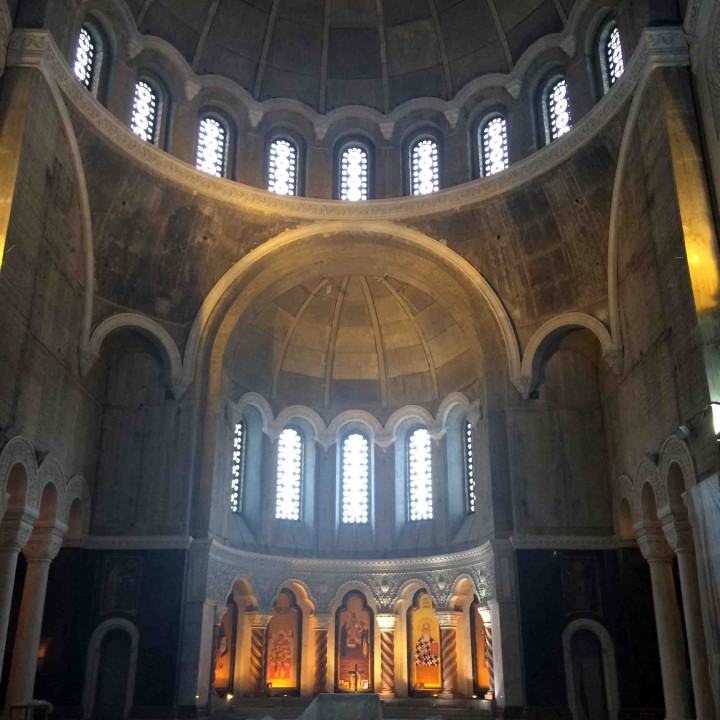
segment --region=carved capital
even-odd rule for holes
[[[642,528],[637,533],[637,543],[645,559],[649,562],[668,562],[672,560],[674,554],[667,541],[664,534],[658,526],[657,528]]]
[[[528,400],[537,383],[536,379],[530,376],[522,375],[521,376],[517,376],[512,379],[513,384],[516,388],[524,400]]]
[[[68,527],[61,524],[54,524],[52,525],[36,525],[28,541],[24,547],[23,552],[28,562],[50,562],[56,557],[62,545],[64,535]]]
[[[612,349],[607,351],[603,354],[603,358],[609,368],[615,375],[620,376],[623,370],[623,353],[622,349]]]
[[[32,532],[35,517],[27,512],[21,511],[9,510],[0,524],[0,550],[10,550],[18,552],[25,546]]]
[[[678,518],[671,515],[663,518],[663,530],[668,543],[671,549],[676,553],[683,550],[693,549],[694,545],[692,529],[687,519]]]
[[[271,614],[267,613],[248,613],[247,617],[252,629],[259,629],[263,630],[266,629],[272,616]]]
[[[395,614],[387,613],[377,614],[377,619],[378,625],[381,631],[394,631],[396,628],[398,618]]]
[[[440,611],[436,613],[436,617],[441,628],[442,629],[455,629],[458,627],[462,613],[455,611]]]
[[[331,615],[328,613],[316,613],[312,615],[314,627],[315,631],[327,631],[330,625],[331,621]]]

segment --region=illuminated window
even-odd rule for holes
[[[230,503],[231,511],[235,513],[241,512],[242,506],[242,497],[244,478],[245,452],[246,440],[246,429],[244,421],[240,420],[239,422],[235,423],[233,437],[233,447],[231,473],[231,488]]]
[[[507,130],[507,123],[503,116],[497,115],[488,119],[480,126],[479,131],[478,145],[480,149],[480,164],[482,177],[487,177],[507,169],[509,165]]]
[[[131,129],[137,136],[146,141],[155,144],[157,143],[160,98],[158,94],[147,81],[141,79],[136,82],[131,121]]]
[[[268,160],[267,183],[267,190],[276,194],[287,196],[294,196],[298,194],[297,182],[298,168],[298,155],[297,146],[291,141],[285,138],[276,138],[270,144]]]
[[[214,117],[208,115],[201,118],[198,127],[198,133],[196,159],[196,168],[215,177],[224,177],[226,170],[227,144],[228,133],[224,124]]]
[[[353,143],[345,147],[342,151],[340,161],[339,196],[341,200],[352,201],[360,201],[367,200],[369,196],[369,159],[367,150],[361,145]]]
[[[469,421],[465,421],[464,426],[463,444],[464,456],[465,483],[466,493],[466,507],[468,513],[474,513],[476,505],[476,489],[475,476],[473,428]]]
[[[565,135],[572,128],[572,123],[567,84],[565,78],[557,78],[548,84],[545,90],[543,100],[547,143],[551,142]]]
[[[83,26],[80,31],[77,43],[73,68],[76,78],[91,92],[95,90],[99,58],[99,48],[90,30],[87,26]]]
[[[362,433],[351,433],[343,440],[341,449],[342,457],[342,522],[346,524],[366,524],[368,520],[369,482],[369,445],[368,438]]]
[[[295,521],[300,520],[301,490],[303,467],[303,439],[299,431],[291,427],[287,427],[281,432],[278,442],[276,488],[276,505],[275,518]]]
[[[600,65],[602,70],[604,91],[607,92],[614,83],[621,77],[624,72],[624,63],[620,32],[614,20],[606,27],[601,36],[599,51],[600,55]]]
[[[439,157],[438,144],[433,138],[425,137],[414,142],[410,147],[410,165],[411,191],[412,195],[423,195],[430,194],[439,190]]]
[[[407,442],[409,517],[410,521],[433,519],[432,479],[432,456],[430,435],[426,429],[421,427],[414,430],[409,436]]]

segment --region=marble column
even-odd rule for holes
[[[380,694],[386,696],[394,696],[395,692],[395,630],[398,617],[394,614],[378,614],[377,619],[380,630],[381,677],[380,690]]]
[[[443,687],[440,697],[445,698],[452,698],[458,696],[458,668],[457,645],[457,628],[459,621],[460,613],[453,611],[436,612],[437,619],[440,625],[441,639],[441,654]]]
[[[328,630],[330,619],[330,614],[315,614],[313,617],[314,626],[315,668],[314,681],[312,695],[327,692],[328,652]]]
[[[684,644],[679,610],[672,569],[673,554],[660,527],[640,528],[637,532],[637,541],[643,555],[649,563],[662,675],[666,720],[685,720],[691,717],[690,686],[685,659]]]
[[[265,685],[265,650],[267,634],[267,627],[271,618],[271,614],[249,613],[248,617],[251,627],[250,658],[249,666],[250,692],[255,695],[265,694],[266,690]]]
[[[669,514],[663,518],[663,530],[670,546],[677,558],[691,670],[692,687],[694,695],[697,718],[716,717],[714,703],[710,683],[708,660],[699,591],[699,584],[692,529],[686,518]]]
[[[493,632],[492,619],[489,610],[484,611],[478,608],[478,613],[481,617],[483,621],[485,637],[484,657],[486,666],[488,670],[489,682],[489,686],[488,691],[484,694],[484,699],[492,701],[495,697],[495,684],[493,636]]]
[[[7,639],[8,626],[12,600],[18,554],[30,537],[35,516],[22,511],[8,510],[0,524],[0,675],[2,674],[4,657]]]
[[[9,708],[14,704],[26,702],[33,698],[38,652],[39,648],[50,564],[59,552],[67,526],[62,525],[37,523],[23,551],[27,561],[27,568],[13,652],[13,658],[7,690],[6,708],[9,715]]]

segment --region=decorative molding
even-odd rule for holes
[[[407,219],[453,210],[492,198],[546,173],[566,160],[597,135],[631,96],[640,78],[654,67],[664,64],[681,64],[682,49],[675,40],[683,34],[679,28],[647,29],[623,75],[610,92],[566,135],[501,173],[422,197],[410,197],[354,203],[281,196],[225,179],[217,179],[195,169],[190,165],[139,139],[77,82],[49,33],[38,30],[16,30],[11,39],[8,63],[13,66],[39,68],[54,81],[71,104],[109,142],[147,168],[189,189],[246,210],[287,219]],[[357,118],[371,111],[353,105],[332,112],[343,118]],[[455,98],[473,97],[478,91],[469,83]],[[264,102],[269,108],[280,105],[279,101],[270,100]],[[417,111],[417,101],[411,101],[407,112]],[[437,100],[430,104],[443,111],[443,101]],[[330,123],[330,116],[322,116],[322,126]],[[483,82],[494,81],[494,76],[484,76]],[[385,117],[378,113],[376,120],[386,122]],[[201,76],[201,83],[208,83],[208,76]],[[520,62],[513,73],[522,71]],[[551,42],[547,37],[537,42]],[[683,55],[687,58],[687,45]]]
[[[82,548],[90,550],[188,550],[193,540],[190,536],[107,536],[95,535],[70,539],[65,541],[64,546]]]
[[[523,535],[513,535],[509,540],[510,546],[515,549],[524,549],[574,550],[611,550],[618,548],[618,540],[613,536],[589,536]]]

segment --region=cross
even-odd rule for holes
[[[349,671],[348,674],[354,677],[354,686],[355,684],[354,692],[358,693],[358,680],[360,675],[366,673],[358,669],[358,665],[356,662],[354,671]]]

